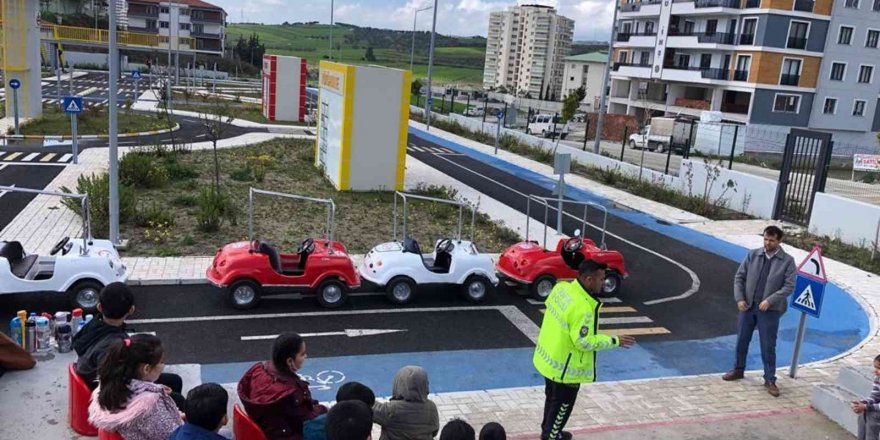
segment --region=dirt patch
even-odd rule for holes
[[[214,162],[212,150],[159,155],[155,160],[163,167],[173,167],[177,170],[165,187],[154,189],[136,189],[140,210],[163,210],[174,222],[168,227],[140,227],[129,224],[123,225],[122,236],[130,239],[130,249],[125,254],[144,256],[213,255],[220,246],[233,241],[246,240],[248,236],[247,208],[248,192],[250,187],[322,198],[332,198],[336,205],[336,220],[334,238],[344,243],[351,253],[364,253],[377,244],[391,240],[393,221],[393,192],[338,192],[314,165],[314,141],[280,139],[244,148],[219,150],[221,190],[230,195],[236,208],[235,223],[226,221],[217,232],[203,233],[197,227],[195,202],[202,188],[210,188],[214,180]],[[326,208],[322,205],[257,195],[254,212],[255,236],[269,240],[290,252],[305,238],[322,236],[326,219]],[[419,240],[423,249],[430,249],[436,239],[454,236],[459,212],[455,207],[415,201],[411,206],[408,225],[409,235]],[[518,240],[517,233],[492,222],[486,214],[478,215],[475,241],[482,252],[499,252]],[[263,183],[253,180],[253,170],[247,164],[259,156],[268,157],[268,167]],[[419,190],[433,196],[454,195],[448,188],[430,187]],[[463,238],[470,238],[470,217],[466,212]],[[194,177],[173,178],[188,174]]]

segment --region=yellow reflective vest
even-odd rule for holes
[[[597,333],[599,314],[601,303],[588,294],[577,280],[566,282],[558,282],[545,301],[546,309],[533,359],[534,366],[543,376],[557,383],[588,383],[596,380],[596,352],[620,346],[618,338]]]

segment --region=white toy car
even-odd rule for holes
[[[73,307],[92,313],[98,304],[100,290],[106,285],[113,282],[126,282],[128,274],[113,244],[107,240],[95,240],[91,238],[88,225],[87,195],[58,193],[20,188],[0,187],[0,191],[29,192],[79,198],[83,200],[84,212],[84,232],[85,238],[73,240],[69,237],[62,238],[52,249],[49,255],[28,254],[19,241],[0,241],[0,294],[53,291],[68,293]]]
[[[411,198],[455,205],[461,210],[467,205],[462,202],[439,199],[397,192],[395,198],[395,237],[396,239],[397,195],[404,199],[403,239],[380,244],[367,253],[358,269],[360,276],[384,289],[389,300],[396,304],[404,304],[411,301],[418,286],[430,284],[452,284],[460,286],[462,295],[471,302],[482,302],[499,282],[494,270],[494,262],[489,255],[480,254],[474,242],[460,239],[461,219],[459,223],[457,238],[443,238],[436,241],[432,255],[427,257],[423,254],[416,240],[406,236],[407,199]]]

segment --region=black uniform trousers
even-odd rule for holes
[[[566,424],[570,416],[577,397],[580,385],[578,384],[566,384],[555,382],[549,379],[545,378],[545,401],[543,418],[541,440],[556,440],[560,438],[562,431]]]

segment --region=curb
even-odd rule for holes
[[[71,140],[71,136],[41,135],[2,135],[0,139],[21,140],[25,139],[44,140],[52,140],[56,141]],[[116,138],[124,138],[146,136],[169,133],[180,129],[180,125],[175,123],[174,127],[165,129],[143,132],[118,134]],[[109,135],[85,135],[83,136],[77,136],[77,140],[84,140],[105,139],[109,138]]]
[[[126,284],[133,286],[151,286],[174,285],[194,285],[209,284],[207,278],[179,278],[175,279],[150,279],[128,280]]]

